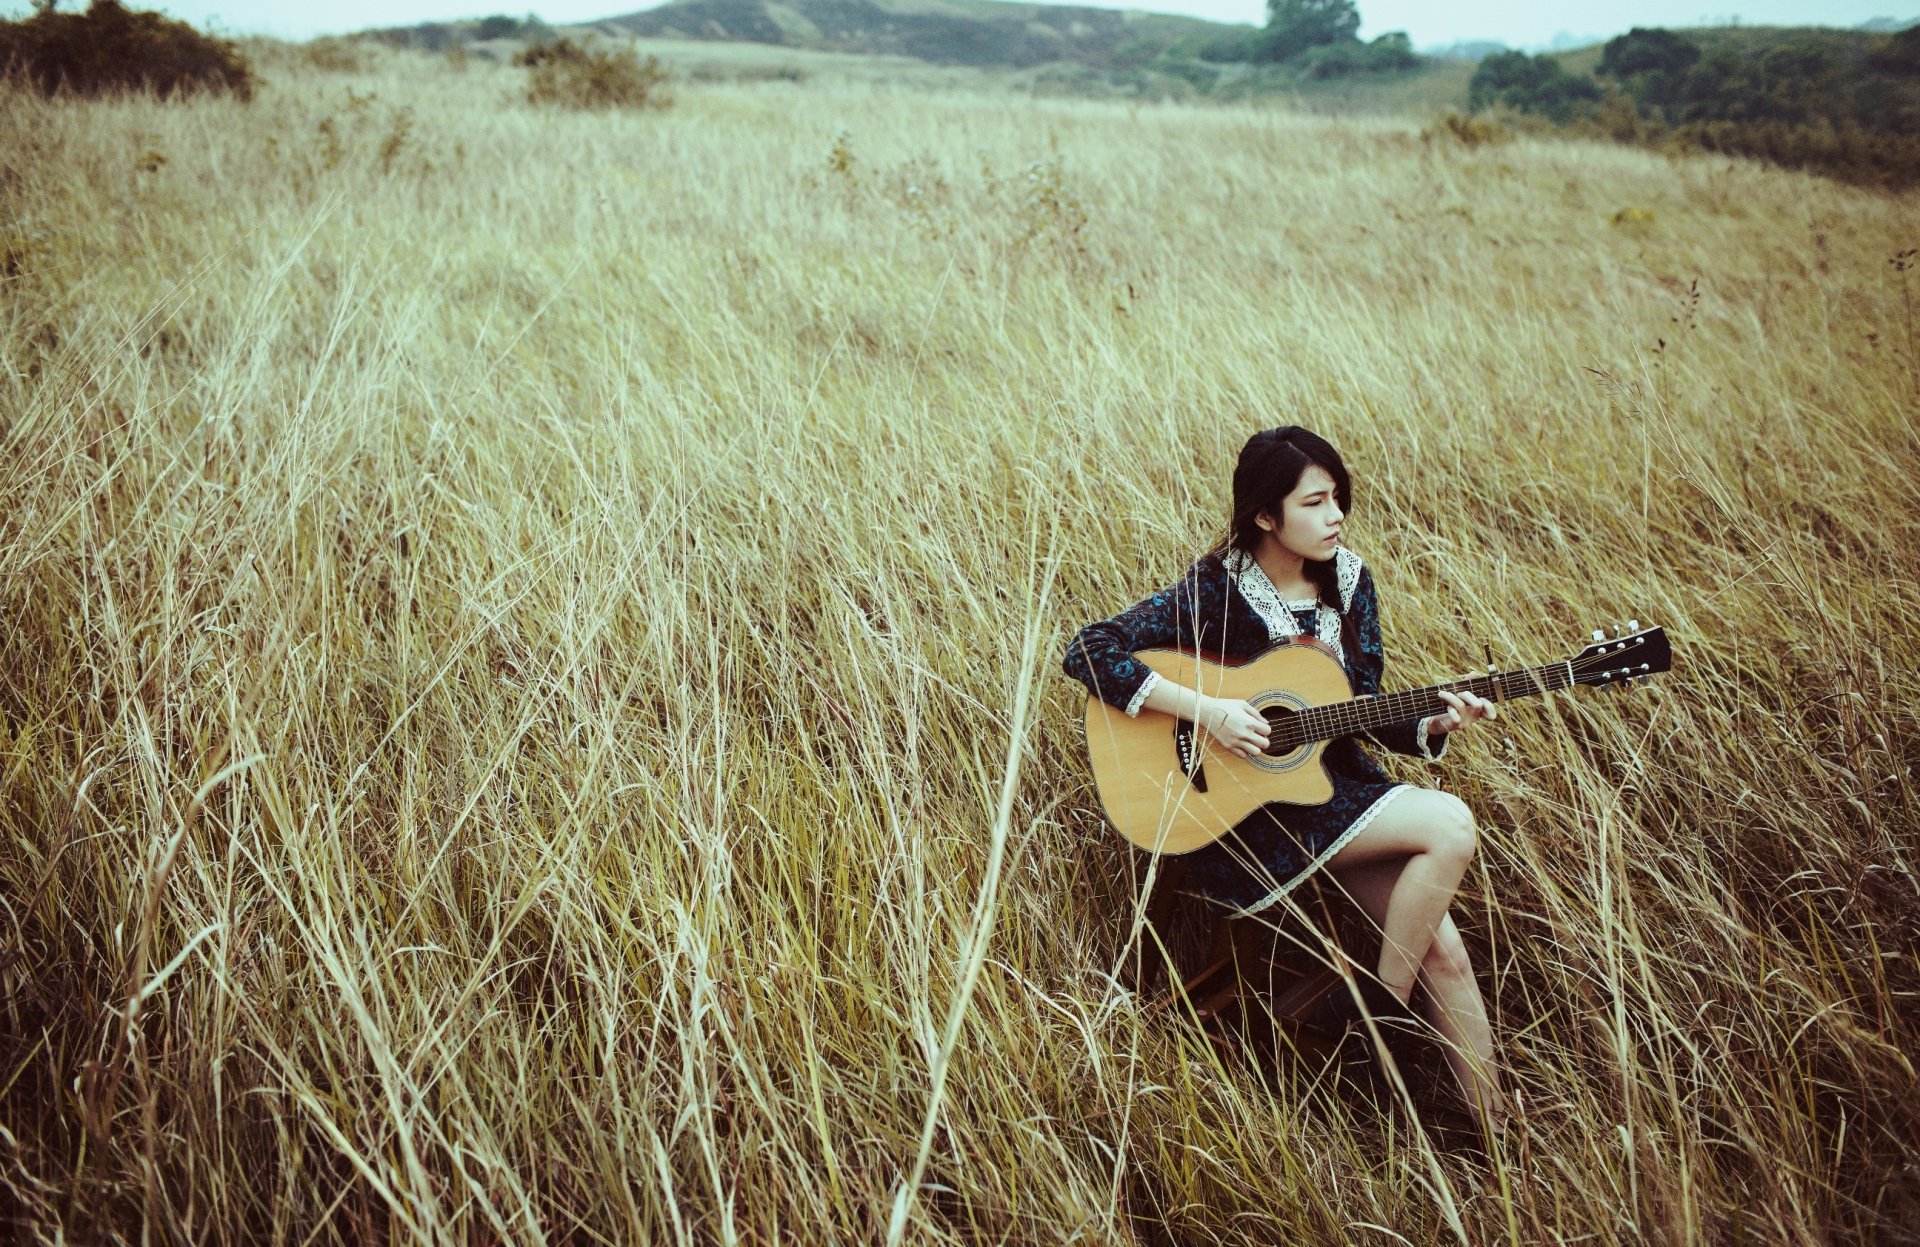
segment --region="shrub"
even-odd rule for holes
[[[515,57],[515,63],[529,68],[531,75],[527,96],[530,103],[585,109],[624,108],[663,108],[672,103],[664,87],[670,74],[655,55],[641,59],[632,47],[601,50],[564,38],[533,44]]]
[[[363,37],[397,50],[418,50],[437,53],[446,51],[459,42],[459,32],[451,25],[441,22],[426,22],[413,27],[395,27],[367,32]]]
[[[1920,24],[1893,35],[1874,48],[1867,57],[1867,64],[1880,72],[1900,76],[1920,76]]]
[[[1259,51],[1255,59],[1280,62],[1292,60],[1314,49],[1331,45],[1356,43],[1360,17],[1352,0],[1268,0],[1268,25],[1258,35]]]
[[[1804,169],[1843,181],[1894,190],[1920,185],[1920,138],[1907,133],[1871,130],[1851,122],[1836,123],[1824,119],[1814,124],[1792,124],[1776,121],[1755,122],[1703,121],[1682,126],[1673,131],[1673,140],[1695,149],[1759,158],[1784,167]]]
[[[1196,55],[1201,61],[1214,64],[1233,64],[1263,60],[1264,36],[1260,30],[1244,34],[1238,33],[1216,36],[1202,40],[1196,50]]]
[[[1508,142],[1514,137],[1513,131],[1508,127],[1490,119],[1468,116],[1455,112],[1450,112],[1422,131],[1421,139],[1429,144],[1442,140],[1454,141],[1471,148]]]
[[[1498,104],[1517,111],[1539,114],[1564,125],[1599,102],[1604,94],[1591,77],[1577,77],[1566,72],[1552,56],[1530,56],[1524,52],[1510,51],[1491,55],[1481,62],[1469,84],[1469,106],[1474,112]]]
[[[1664,126],[1656,119],[1643,116],[1633,97],[1615,88],[1608,88],[1604,98],[1590,116],[1575,123],[1574,132],[1594,134],[1621,143],[1653,143],[1663,138]]]
[[[1311,50],[1295,61],[1305,67],[1305,76],[1310,79],[1331,79],[1358,73],[1397,73],[1417,68],[1421,60],[1413,50],[1409,36],[1402,32],[1388,32],[1368,43],[1355,42],[1324,45]]]
[[[1676,76],[1683,74],[1702,57],[1700,48],[1689,40],[1668,30],[1634,27],[1628,34],[1614,38],[1604,46],[1598,72],[1614,78],[1625,78],[1644,73],[1658,73]]]
[[[1366,45],[1365,68],[1379,72],[1395,72],[1418,69],[1423,60],[1414,50],[1410,37],[1406,32],[1392,31],[1380,35]]]
[[[360,44],[350,39],[338,37],[321,37],[302,45],[302,54],[305,61],[314,68],[327,72],[354,73],[363,72],[367,67],[366,49]]]
[[[532,14],[526,19],[519,19],[504,15],[493,15],[481,19],[471,32],[471,39],[478,41],[485,41],[506,38],[537,37],[545,31],[545,24]]]
[[[0,64],[48,96],[64,89],[84,96],[137,90],[182,95],[203,90],[230,92],[244,100],[251,99],[255,83],[252,68],[232,42],[205,35],[190,26],[154,12],[128,10],[116,0],[94,0],[85,14],[59,14],[49,5],[23,21],[0,23]]]
[[[1725,71],[1716,64],[1698,70],[1703,53],[1698,45],[1668,30],[1637,28],[1606,43],[1597,72],[1622,84],[1638,103],[1669,111],[1686,97],[1692,83]]]

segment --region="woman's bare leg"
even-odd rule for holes
[[[1456,798],[1433,790],[1410,789],[1393,798],[1358,835],[1338,852],[1328,865],[1343,878],[1356,868],[1380,862],[1397,862],[1380,912],[1373,914],[1384,932],[1378,975],[1401,1002],[1408,1000],[1422,966],[1475,849],[1476,833],[1470,810]]]
[[[1504,1125],[1508,1109],[1500,1085],[1490,1021],[1463,941],[1450,915],[1443,917],[1421,966],[1420,979],[1427,993],[1427,1016],[1446,1043],[1445,1056],[1467,1100],[1496,1134]],[[1348,869],[1337,876],[1344,889],[1378,925],[1381,921],[1404,863],[1388,860]]]
[[[1492,1032],[1484,1002],[1461,938],[1450,916],[1443,923],[1423,967],[1421,977],[1429,995],[1428,1017],[1447,1042],[1445,1056],[1467,1099],[1496,1134],[1504,1127],[1508,1108],[1500,1086]]]

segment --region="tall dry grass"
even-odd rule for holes
[[[5,929],[0,1204],[22,1241],[328,1241],[903,1242],[1890,1242],[1915,1236],[1916,660],[1915,323],[1895,254],[1915,244],[1915,204],[1749,166],[1532,140],[1469,151],[1386,122],[1342,125],[1267,112],[1046,104],[855,85],[688,87],[663,115],[558,115],[521,104],[509,70],[389,58],[357,78],[280,65],[256,104],[0,101],[5,248],[0,395],[0,929]],[[1352,539],[1380,570],[1396,684],[1567,653],[1588,628],[1631,615],[1670,629],[1677,671],[1635,697],[1562,696],[1463,737],[1439,778],[1481,812],[1484,850],[1459,909],[1530,1112],[1512,1163],[1486,1168],[1295,1061],[1236,1060],[1125,990],[1130,861],[1100,824],[1079,754],[1078,693],[1053,666],[1068,631],[1173,577],[1221,519],[1227,464],[1250,430],[1297,419],[1332,436],[1359,473]]]

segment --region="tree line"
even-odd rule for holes
[[[1593,73],[1570,72],[1559,57],[1505,51],[1483,59],[1469,86],[1470,110],[1503,109],[1623,140],[1749,155],[1854,181],[1897,188],[1920,181],[1920,25],[1882,37],[1817,30],[1688,33],[1639,27],[1606,43]]]

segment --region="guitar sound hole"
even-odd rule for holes
[[[1268,722],[1270,730],[1270,742],[1265,752],[1267,756],[1282,756],[1294,752],[1304,743],[1295,710],[1291,707],[1281,706],[1261,707],[1261,712]]]

